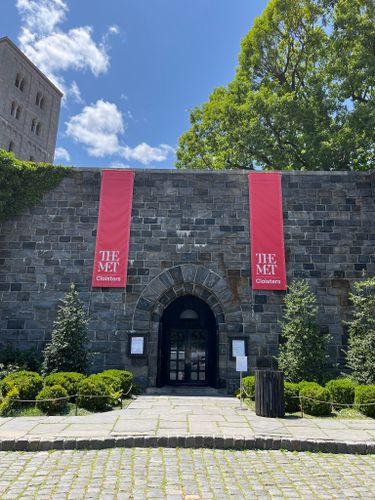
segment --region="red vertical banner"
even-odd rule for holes
[[[92,287],[125,287],[127,274],[132,202],[134,173],[130,171],[104,170],[102,174],[98,224],[92,283]]]
[[[252,288],[256,290],[286,290],[286,275],[284,245],[282,203],[281,186],[281,173],[249,173],[250,222],[251,248]]]

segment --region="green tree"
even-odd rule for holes
[[[72,283],[69,290],[62,300],[62,304],[59,308],[56,321],[54,323],[51,341],[46,347],[43,352],[43,363],[42,368],[44,374],[62,371],[73,372],[84,372],[87,366],[88,358],[88,354],[86,349],[87,339],[87,325],[88,323],[82,302],[80,300],[74,284]]]
[[[320,334],[316,318],[318,309],[316,305],[316,297],[311,291],[307,282],[303,280],[295,280],[289,287],[289,292],[285,297],[284,304],[285,302],[284,319],[282,325],[282,337],[286,343],[280,345],[279,352],[277,359],[279,369],[284,371],[285,379],[289,382],[297,383],[303,380],[314,381],[320,381],[327,364],[326,348],[329,336]]]
[[[351,375],[353,379],[360,383],[364,384],[375,385],[375,276],[354,284],[354,293],[350,293],[350,298],[353,305],[353,319],[348,323],[349,327],[348,331],[349,337],[348,341],[347,360],[347,365],[352,371]]]
[[[258,165],[268,169],[340,170],[372,168],[374,162],[375,90],[375,6],[372,0],[271,0],[261,16],[256,19],[252,28],[242,41],[236,77],[228,86],[215,89],[207,102],[191,111],[191,128],[180,137],[176,164],[178,168],[206,168],[213,169],[236,168],[251,169]]]

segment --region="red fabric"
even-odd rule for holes
[[[126,287],[131,216],[134,172],[128,171],[104,170],[102,176],[98,225],[92,283],[92,287]]]
[[[282,202],[281,187],[281,173],[249,173],[250,222],[251,248],[252,288],[256,290],[286,290],[286,277],[283,230]]]

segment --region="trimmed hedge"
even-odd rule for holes
[[[330,395],[327,389],[323,388],[316,383],[310,383],[310,385],[304,384],[300,391],[301,401],[302,407],[304,412],[310,415],[318,416],[322,416],[329,415],[331,412]]]
[[[43,379],[37,372],[23,371],[15,372],[10,374],[1,381],[1,392],[3,396],[7,396],[10,391],[14,388],[18,389],[20,399],[29,400],[34,400],[37,394],[39,393],[43,386]]]
[[[20,399],[20,395],[18,389],[14,387],[8,393],[5,399],[1,402],[0,407],[0,415],[3,417],[10,416],[12,412],[18,408],[20,404],[21,403],[19,403],[13,400],[18,399]]]
[[[90,411],[100,411],[107,410],[114,402],[112,397],[106,396],[111,393],[110,391],[111,387],[107,385],[101,377],[97,375],[92,375],[80,382],[78,386],[78,391],[80,395],[78,399],[78,405]],[[96,396],[94,397],[89,397],[90,396]],[[85,395],[89,396],[85,397]]]
[[[45,377],[44,382],[45,386],[53,386],[58,385],[63,387],[67,391],[68,395],[73,395],[78,393],[78,388],[79,384],[82,380],[86,378],[86,376],[80,373],[74,372],[57,372],[49,375]]]
[[[38,401],[37,406],[40,410],[49,415],[53,415],[59,413],[61,413],[67,409],[68,399],[62,399],[64,400],[48,401]],[[55,385],[44,387],[37,395],[35,400],[40,400],[58,398],[68,398],[68,392],[67,392],[65,388],[60,385]]]
[[[354,401],[354,396],[355,388],[358,384],[352,380],[345,378],[347,379],[338,379],[330,380],[326,385],[326,389],[329,391],[331,400],[334,403],[353,405]]]
[[[110,369],[102,372],[97,375],[100,377],[113,387],[116,392],[121,392],[126,393],[129,389],[133,381],[133,374],[130,372],[124,370]]]
[[[284,385],[285,408],[285,413],[294,413],[300,411],[299,392],[299,385],[295,383],[285,382]]]
[[[354,401],[358,408],[360,412],[369,417],[375,417],[375,385],[369,385],[365,386],[355,386],[355,396]],[[366,406],[364,405],[370,404],[370,406]]]

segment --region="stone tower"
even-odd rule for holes
[[[18,159],[32,161],[53,163],[59,116],[62,93],[18,48],[8,37],[2,37],[0,41],[0,148],[13,152]]]

